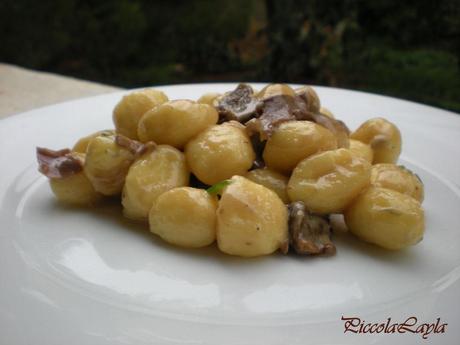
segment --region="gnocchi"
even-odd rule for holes
[[[281,124],[271,137],[267,141],[263,154],[263,159],[268,167],[281,173],[288,174],[292,171],[301,160],[318,152],[336,149],[337,145],[336,137],[327,129],[315,123],[308,121],[290,121]]]
[[[399,250],[418,243],[423,237],[425,225],[424,224],[424,213],[418,201],[411,197],[393,190],[372,186],[359,196],[352,204],[348,206],[344,214],[346,223],[349,230],[358,237],[367,242],[372,243],[389,250]]]
[[[80,206],[88,206],[97,203],[103,196],[95,190],[91,182],[87,177],[83,168],[85,158],[85,154],[80,153],[66,149],[57,151],[41,148],[37,148],[37,157],[39,164],[39,171],[49,178],[50,187],[53,193],[59,201],[69,204]]]
[[[76,205],[92,205],[98,202],[102,198],[102,194],[98,193],[94,188],[90,181],[83,171],[76,174],[63,178],[50,178],[50,186],[57,199],[65,203]]]
[[[183,99],[171,100],[160,90],[146,89],[129,93],[116,105],[112,115],[115,129],[99,131],[79,139],[71,149],[53,150],[37,148],[38,170],[49,179],[51,190],[59,201],[78,206],[95,206],[104,202],[106,195],[121,203],[125,218],[141,221],[153,234],[173,245],[190,248],[206,247],[214,243],[222,253],[243,257],[253,257],[267,255],[277,251],[302,255],[334,255],[337,249],[331,237],[335,219],[355,237],[389,250],[399,250],[415,244],[423,238],[425,228],[424,211],[421,204],[424,198],[424,185],[417,175],[396,163],[401,151],[401,134],[396,125],[382,118],[369,119],[351,133],[347,126],[322,105],[316,91],[309,85],[294,89],[287,84],[270,84],[256,92],[249,84],[240,84],[229,92],[203,94],[197,101]]]
[[[111,136],[115,135],[115,131],[111,130],[105,130],[101,131],[98,131],[94,133],[84,137],[80,138],[74,145],[72,149],[72,151],[85,154],[89,143],[92,139],[96,137],[101,135],[104,136]]]
[[[341,213],[350,202],[364,189],[369,185],[371,165],[365,160],[359,157],[349,150],[341,148],[336,150],[323,152],[307,158],[300,162],[293,172],[288,184],[287,191],[291,201],[302,201],[308,209],[315,213],[322,214]]]
[[[419,177],[411,171],[402,166],[386,163],[383,163],[372,166],[371,173],[371,183],[373,186],[391,189],[410,196],[422,203],[424,196],[424,187]]]
[[[227,122],[220,125],[216,125],[208,128],[199,134],[186,145],[185,150],[187,161],[193,174],[201,181],[206,184],[211,185],[236,175],[245,175],[252,165],[255,158],[255,154],[248,136],[244,130],[244,126],[234,122]]]
[[[222,96],[220,93],[211,92],[209,93],[203,94],[197,101],[197,103],[206,104],[212,106],[214,106],[215,100]]]
[[[257,98],[262,99],[267,99],[274,96],[284,95],[291,96],[291,97],[295,96],[295,92],[292,88],[285,84],[270,84],[265,87],[259,91],[256,95]]]
[[[186,163],[184,154],[178,150],[168,145],[158,145],[160,146],[154,147],[136,160],[131,166],[127,174],[122,196],[122,201],[124,215],[129,218],[142,220],[147,218],[150,210],[156,199],[163,193],[173,188],[178,187],[187,186],[189,182],[189,171]]]
[[[265,187],[240,176],[234,176],[228,186],[224,190],[217,211],[217,241],[219,249],[225,253],[239,256],[250,257],[271,254],[282,246],[287,239],[288,234],[287,223],[287,209],[277,194]]]
[[[354,139],[370,145],[373,151],[373,164],[382,163],[396,163],[401,152],[401,135],[399,129],[392,123],[382,118],[374,118],[376,119],[371,119],[363,123],[356,131],[351,134],[351,139]]]
[[[193,248],[203,247],[209,245],[215,241],[216,235],[216,220],[217,198],[211,195],[204,190],[188,187],[176,187],[160,195],[155,201],[149,213],[149,221],[150,231],[159,236],[167,242],[179,246]]]
[[[116,136],[103,134],[90,139],[86,151],[86,156],[84,168],[86,175],[93,185],[96,191],[108,196],[120,194],[124,184],[126,175],[130,166],[133,162],[135,158],[135,154],[127,148],[120,145],[116,140]]]
[[[142,116],[149,110],[168,101],[168,97],[161,91],[153,89],[143,89],[145,90],[135,91],[123,97],[121,101],[116,106],[113,112],[113,120],[117,133],[121,134],[131,139],[138,140],[138,124]]]
[[[205,129],[217,123],[218,117],[217,111],[210,105],[198,103],[187,100],[176,100],[164,103],[146,112],[142,117],[138,125],[138,136],[141,142],[153,141],[158,144],[167,144],[182,149],[185,145],[190,140]]]
[[[358,156],[362,157],[370,163],[374,162],[373,161],[373,156],[374,156],[372,148],[369,145],[357,140],[351,139],[349,141],[349,149]]]
[[[286,189],[289,178],[268,168],[264,168],[262,169],[255,169],[248,172],[245,177],[250,180],[254,182],[264,186],[274,191],[285,204],[289,203],[289,200]]]

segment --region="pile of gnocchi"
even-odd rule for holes
[[[39,171],[49,178],[51,189],[60,202],[81,206],[94,207],[108,197],[119,198],[126,218],[147,223],[151,232],[171,244],[183,247],[204,247],[216,242],[219,249],[226,254],[248,257],[266,255],[278,251],[309,255],[330,255],[336,253],[331,218],[339,215],[352,236],[390,250],[399,250],[418,243],[424,235],[423,184],[417,175],[397,163],[401,150],[401,133],[394,124],[382,118],[369,119],[352,132],[328,110],[322,106],[316,92],[309,86],[294,89],[285,84],[271,84],[258,91],[246,84],[241,84],[225,94],[208,93],[196,100],[169,100],[166,94],[156,89],[146,89],[129,93],[120,100],[113,110],[114,129],[100,131],[79,139],[71,149],[56,150],[37,148]]]

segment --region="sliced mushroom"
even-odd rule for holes
[[[336,248],[330,238],[331,232],[331,228],[328,220],[322,217],[309,213],[302,202],[294,202],[288,205],[289,213],[289,245],[294,249],[297,254],[310,255],[315,255],[319,254],[332,255],[336,254]],[[282,250],[287,251],[286,245]]]
[[[78,173],[83,170],[83,165],[84,161],[82,155],[74,152],[69,149],[56,150],[58,151],[45,148],[37,147],[36,152],[39,165],[39,170],[41,173],[49,178],[64,178]]]
[[[275,95],[261,99],[257,99],[252,88],[246,84],[239,84],[236,89],[225,94],[216,100],[216,108],[219,113],[219,123],[233,120],[245,124],[251,137],[253,133],[258,133],[261,141],[267,140],[272,134],[279,124],[287,121],[300,120],[312,121],[317,123],[330,130],[337,136],[339,147],[349,148],[348,136],[349,138],[349,131],[343,122],[320,113],[320,104],[318,96],[312,88],[307,86],[295,90],[296,95],[283,94]]]
[[[116,135],[115,136],[115,143],[120,146],[126,149],[136,157],[136,158],[140,156],[149,150],[155,147],[156,145],[153,141],[145,142],[147,143],[142,143],[136,140],[131,139],[125,136],[118,134]]]
[[[300,96],[277,95],[266,99],[256,107],[256,117],[245,123],[249,134],[259,133],[261,140],[267,140],[281,123],[295,120],[312,121],[328,129],[337,136],[339,147],[349,148],[349,130],[343,122],[329,117],[318,112],[311,112],[304,98]]]
[[[226,121],[235,120],[241,122],[245,122],[249,120],[254,116],[257,107],[260,101],[255,98],[253,88],[246,84],[239,84],[236,89],[223,95],[217,99],[217,104],[216,108],[219,113],[219,124]]]
[[[295,93],[300,97],[303,99],[307,106],[307,110],[312,113],[316,113],[320,112],[321,104],[320,105],[320,100],[315,90],[310,86],[304,86],[297,89],[295,89]]]
[[[303,115],[304,109],[302,108],[303,104],[298,102],[296,98],[286,95],[278,95],[271,97],[264,100],[262,105],[259,106],[257,110],[257,119],[260,124],[260,135],[262,139],[268,139],[279,124],[288,121],[296,120],[298,117]]]
[[[322,126],[328,129],[333,133],[334,133],[337,139],[339,149],[340,148],[349,148],[349,138],[350,132],[348,128],[345,123],[339,120],[332,118],[328,117],[328,116],[321,113],[312,113],[313,121]]]

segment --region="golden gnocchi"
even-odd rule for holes
[[[382,163],[396,163],[401,152],[401,148],[402,144],[400,131],[394,124],[383,118],[374,118],[363,123],[356,131],[351,134],[351,139],[358,140],[366,144],[370,145],[373,151],[373,164]]]
[[[424,187],[422,182],[418,176],[411,171],[404,167],[388,163],[382,163],[372,166],[371,173],[371,183],[373,186],[391,189],[410,196],[422,203],[424,196]]]
[[[292,171],[301,160],[318,152],[337,149],[337,139],[329,130],[315,123],[308,121],[290,121],[282,123],[267,141],[263,154],[263,158],[268,167],[281,173],[288,174]]]
[[[86,156],[84,168],[86,175],[93,185],[96,191],[108,196],[120,194],[123,188],[126,175],[130,166],[133,162],[135,158],[135,153],[131,151],[129,147],[124,146],[117,140],[117,136],[104,133],[91,139],[88,144],[86,151]]]
[[[179,246],[193,248],[203,247],[209,245],[215,241],[216,235],[216,220],[217,198],[211,195],[204,190],[190,187],[176,187],[160,195],[155,201],[149,213],[149,221],[150,231],[159,236],[167,242]]]
[[[269,84],[261,90],[256,94],[256,97],[260,99],[267,99],[274,96],[284,95],[293,97],[294,95],[295,97],[295,91],[289,86],[285,84]]]
[[[121,101],[116,106],[113,112],[113,120],[117,133],[121,134],[132,139],[138,140],[138,124],[142,116],[149,110],[168,101],[168,97],[161,91],[153,89],[143,89],[145,90],[135,91],[130,93],[123,97]]]
[[[80,153],[86,154],[86,150],[90,141],[94,138],[101,135],[104,136],[110,136],[115,135],[115,131],[113,130],[104,130],[102,131],[98,131],[94,133],[84,137],[80,138],[74,145],[72,149],[72,151]]]
[[[220,93],[212,92],[204,94],[197,100],[197,103],[206,104],[212,106],[214,106],[215,102],[216,99],[222,96]]]
[[[80,206],[89,206],[95,204],[102,199],[102,195],[96,191],[91,182],[87,177],[84,170],[84,166],[85,154],[80,153],[68,150],[55,151],[38,147],[37,152],[37,156],[39,163],[39,171],[46,175],[49,179],[51,190],[58,200],[64,203]]]
[[[162,104],[146,112],[139,121],[138,128],[138,138],[143,142],[153,141],[158,144],[167,144],[182,149],[185,145],[190,140],[205,129],[217,123],[218,117],[217,111],[210,105],[198,103],[188,100],[174,100]]]
[[[124,215],[129,218],[142,220],[147,218],[150,210],[156,199],[163,193],[173,188],[178,187],[187,186],[189,182],[189,171],[186,163],[184,154],[173,147],[166,145],[160,145],[151,149],[136,160],[131,166],[127,174],[123,190],[122,201]]]
[[[287,185],[289,178],[279,173],[268,168],[264,168],[262,169],[255,169],[248,172],[245,176],[248,179],[254,182],[264,186],[270,189],[276,193],[285,204],[289,203],[289,199],[287,193]]]
[[[366,241],[377,245],[386,249],[395,250],[402,249],[419,242],[423,237],[425,228],[424,221],[424,213],[418,201],[411,197],[393,190],[372,186],[359,196],[345,211],[345,221],[349,230],[358,237]]]
[[[37,147],[38,170],[48,178],[53,193],[59,201],[78,206],[95,206],[103,204],[106,196],[122,204],[124,217],[148,223],[149,232],[169,243],[180,247],[197,248],[214,244],[223,253],[244,257],[264,256],[279,251],[283,253],[292,252],[302,255],[334,255],[336,251],[331,230],[337,227],[333,220],[340,218],[342,226],[357,238],[390,250],[403,249],[420,241],[425,231],[424,213],[421,203],[424,197],[424,187],[417,175],[396,163],[401,151],[401,134],[396,125],[382,118],[369,119],[351,134],[349,128],[321,104],[319,96],[310,85],[294,89],[287,84],[269,84],[257,92],[248,84],[239,84],[233,91],[204,93],[197,101],[181,99],[172,101],[160,90],[148,89],[128,93],[116,105],[112,114],[115,129],[96,132],[80,139],[69,149],[55,151]]]
[[[255,154],[248,135],[244,132],[244,127],[238,123],[228,122],[223,124],[210,127],[203,131],[186,145],[185,152],[186,158],[192,172],[199,180],[206,184],[211,185],[236,175],[245,175],[252,165],[255,158]]]
[[[102,199],[102,195],[96,191],[90,181],[82,170],[82,172],[63,178],[54,178],[50,179],[50,185],[53,192],[57,199],[65,203],[76,205],[92,205]]]
[[[323,152],[307,158],[300,162],[293,172],[288,184],[287,191],[291,201],[302,201],[308,209],[315,213],[324,214],[341,213],[348,204],[364,189],[369,185],[371,165],[365,160],[359,157],[348,149],[338,149],[336,150]]]
[[[357,140],[351,139],[349,141],[349,149],[358,156],[359,156],[365,159],[370,163],[372,163],[374,154],[372,149],[369,145]]]
[[[228,186],[224,190],[217,211],[217,241],[219,249],[225,253],[233,255],[250,257],[270,254],[282,247],[288,238],[288,228],[287,209],[276,193],[265,187],[240,176],[234,176]]]

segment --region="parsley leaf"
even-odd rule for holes
[[[225,187],[232,183],[234,181],[230,180],[224,180],[222,181],[217,183],[208,188],[206,191],[207,192],[211,195],[220,195]]]

